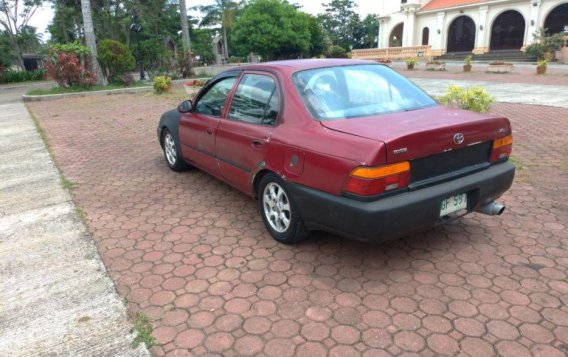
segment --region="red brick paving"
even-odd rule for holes
[[[144,95],[81,98],[28,104],[47,134],[62,174],[79,185],[73,191],[73,198],[86,215],[86,222],[120,294],[125,297],[131,310],[144,312],[152,319],[157,346],[151,350],[155,355],[184,356],[196,355],[333,356],[444,355],[565,356],[568,351],[568,230],[568,184],[568,109],[506,104],[495,105],[494,111],[512,118],[515,134],[515,156],[523,165],[512,190],[501,199],[509,208],[501,218],[473,214],[453,224],[382,245],[363,244],[316,232],[308,242],[295,246],[278,245],[264,230],[255,202],[226,185],[197,170],[181,174],[172,173],[166,166],[156,140],[155,127],[159,113],[173,106],[177,99]]]

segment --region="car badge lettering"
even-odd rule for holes
[[[461,133],[456,133],[453,138],[455,144],[462,144],[464,141],[464,135]]]
[[[400,154],[405,153],[409,150],[406,148],[407,147],[393,150],[393,154]]]

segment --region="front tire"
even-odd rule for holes
[[[271,236],[277,241],[286,244],[292,244],[300,242],[306,239],[310,232],[305,228],[298,211],[290,195],[286,189],[286,183],[273,173],[269,173],[262,178],[259,185],[258,195],[260,212],[264,223]]]
[[[188,169],[189,165],[184,161],[182,157],[181,152],[178,141],[174,137],[168,129],[164,129],[162,142],[162,146],[166,163],[171,170],[178,172],[184,171]]]

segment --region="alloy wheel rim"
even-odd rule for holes
[[[262,199],[263,201],[264,214],[272,229],[279,233],[283,233],[286,232],[290,225],[291,217],[291,209],[289,200],[283,188],[276,183],[272,182],[267,184],[264,190]]]
[[[164,147],[166,158],[169,164],[171,165],[175,165],[177,156],[175,147],[175,143],[173,138],[171,134],[167,133],[165,137],[164,143]]]

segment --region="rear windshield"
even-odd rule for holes
[[[294,73],[293,82],[305,105],[315,119],[322,121],[354,118],[381,114],[415,110],[437,105],[435,101],[412,83],[385,65],[355,65],[319,68]]]

